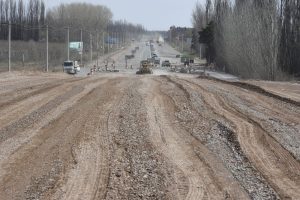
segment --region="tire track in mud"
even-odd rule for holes
[[[103,199],[107,189],[109,170],[109,146],[111,142],[108,135],[107,119],[110,111],[118,98],[120,98],[120,94],[118,94],[117,83],[115,81],[109,83],[104,90],[98,89],[93,93],[97,93],[92,102],[94,109],[90,112],[86,122],[83,128],[82,138],[75,150],[75,154],[76,164],[73,169],[69,172],[67,179],[62,189],[65,193],[59,199]]]
[[[175,82],[179,82],[189,87],[189,90],[199,91],[203,97],[206,104],[218,115],[229,121],[229,122],[233,124],[236,131],[237,137],[242,149],[250,160],[253,166],[260,171],[260,172],[268,181],[276,191],[280,197],[285,198],[291,197],[296,198],[300,197],[297,191],[299,188],[299,170],[299,164],[291,155],[288,151],[287,151],[278,143],[266,133],[262,127],[246,116],[242,113],[240,113],[228,105],[220,98],[206,90],[201,86],[197,84],[189,82],[190,81],[176,79]]]
[[[216,157],[211,154],[201,143],[184,130],[176,120],[174,115],[178,109],[178,103],[174,96],[178,96],[180,94],[167,94],[162,87],[157,86],[170,84],[170,82],[161,82],[161,80],[156,80],[148,84],[158,89],[153,89],[152,94],[147,96],[148,102],[148,112],[153,142],[157,147],[175,167],[175,173],[177,196],[181,199],[226,199],[230,198],[237,199],[248,199],[247,194],[239,186],[222,165],[222,164],[216,161]],[[174,90],[174,88],[169,88],[168,90]],[[163,131],[163,137],[161,134]]]

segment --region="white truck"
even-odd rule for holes
[[[78,63],[78,61],[64,61],[63,68],[64,72],[72,74],[77,74],[75,73],[80,72],[80,67]]]

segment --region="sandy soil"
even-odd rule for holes
[[[261,87],[264,89],[287,98],[289,98],[296,101],[300,101],[300,83],[298,82],[280,82],[262,81],[247,81],[247,83],[253,84]]]

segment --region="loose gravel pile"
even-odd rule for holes
[[[118,117],[118,130],[114,133],[113,137],[115,144],[115,151],[112,158],[110,179],[109,181],[107,199],[168,199],[168,191],[167,193],[168,180],[167,176],[169,169],[167,169],[167,162],[163,160],[162,156],[155,150],[148,138],[149,136],[149,129],[147,121],[147,115],[144,101],[140,94],[133,88],[137,88],[137,84],[133,84],[128,90],[120,103],[120,111]]]

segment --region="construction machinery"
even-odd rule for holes
[[[151,68],[151,63],[147,60],[142,60],[140,63],[140,67],[139,71],[136,72],[136,74],[152,74],[153,72]]]

